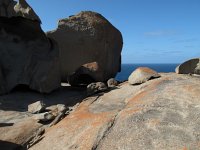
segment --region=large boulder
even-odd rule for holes
[[[131,74],[128,79],[129,84],[134,85],[140,84],[144,83],[149,80],[152,79],[160,77],[160,75],[155,71],[147,67],[141,67],[137,68],[135,71],[134,70]]]
[[[14,88],[19,85],[26,85],[30,88],[34,90],[38,91],[42,93],[48,93],[56,89],[61,85],[60,76],[59,50],[57,45],[55,41],[47,38],[45,34],[42,30],[40,26],[40,20],[28,4],[26,7],[26,2],[21,0],[15,5],[15,1],[3,0],[0,6],[1,12],[6,12],[0,14],[0,78],[0,94],[6,93],[10,91]],[[13,7],[6,7],[3,10],[2,6],[8,6],[5,4],[9,4]],[[9,1],[11,3],[5,3]],[[19,3],[23,1],[25,3]],[[6,8],[10,8],[7,11]],[[11,13],[13,15],[7,15]]]
[[[61,71],[62,81],[66,81],[70,76],[77,75],[76,71],[80,72],[81,65],[89,64],[98,64],[98,69],[94,72],[90,72],[89,76],[96,81],[106,81],[111,78],[115,76],[120,70],[121,64],[121,53],[123,42],[121,33],[107,20],[101,15],[97,13],[89,11],[84,11],[76,15],[68,17],[70,18],[60,20],[58,24],[58,28],[53,31],[47,32],[47,36],[52,38],[57,41],[60,49]]]
[[[200,76],[200,58],[194,58],[196,59],[192,59],[185,62],[178,66],[177,67],[175,71],[176,73],[181,74],[199,74]]]

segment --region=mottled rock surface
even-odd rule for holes
[[[141,84],[151,79],[157,78],[161,76],[155,71],[149,68],[145,67],[140,67],[138,68],[134,71],[132,72],[128,79],[128,82],[133,85],[137,84]]]
[[[57,41],[60,49],[61,69],[62,80],[67,82],[68,77],[78,70],[81,66],[85,64],[89,64],[95,62],[99,65],[95,73],[88,74],[96,81],[106,81],[111,78],[115,76],[121,67],[121,53],[123,42],[121,33],[107,20],[101,15],[97,13],[89,11],[83,11],[83,12],[65,19],[60,20],[58,24],[58,28],[56,30],[48,32],[47,36],[52,38]]]
[[[200,108],[200,78],[172,73],[165,74],[163,73],[161,78],[154,79],[140,85],[134,86],[127,83],[119,84],[119,88],[103,94],[89,97],[82,102],[77,108],[58,124],[50,128],[44,135],[42,140],[29,149],[34,150],[42,149],[46,150],[50,149],[55,150],[67,150],[65,149],[73,150],[77,149],[82,150],[97,149],[101,150],[118,149],[133,150],[131,149],[139,150],[143,149],[146,150],[165,149],[169,150],[186,149],[198,150],[200,148],[199,141],[200,130],[199,126],[200,122],[199,116]]]
[[[176,73],[181,74],[196,74],[200,75],[200,58],[195,58],[197,59],[192,59],[185,62],[178,66],[177,67],[175,71]]]
[[[113,78],[112,78],[108,80],[107,83],[108,87],[112,88],[117,86],[118,85],[118,81]]]
[[[108,88],[105,83],[101,82],[95,82],[97,83],[92,83],[87,86],[87,94],[90,95],[100,92],[102,92],[108,89]]]

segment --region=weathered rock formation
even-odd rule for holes
[[[121,52],[123,43],[121,34],[111,23],[98,13],[88,11],[84,11],[74,16],[70,16],[69,18],[60,20],[58,24],[58,28],[54,31],[47,32],[47,36],[55,39],[58,43],[60,49],[61,69],[62,80],[65,81],[69,78],[73,79],[74,74],[77,78],[77,73],[81,79],[80,71],[80,67],[86,64],[90,64],[89,67],[93,62],[93,65],[98,66],[95,71],[90,71],[90,73],[87,72],[82,74],[85,75],[86,74],[96,81],[106,81],[111,78],[115,76],[120,69],[121,65]]]
[[[134,71],[132,72],[128,79],[129,84],[135,85],[136,84],[140,84],[144,83],[149,80],[152,79],[160,77],[160,75],[155,71],[149,68],[145,67],[140,67],[138,68]]]
[[[110,92],[95,96],[90,97],[84,100],[76,109],[60,122],[46,131],[42,140],[29,149],[32,150],[36,150],[40,149],[47,150],[51,149],[54,150],[58,149],[61,150],[89,150],[93,149],[100,150],[119,150],[123,149],[128,150],[142,150],[140,149],[149,150],[182,150],[186,149],[199,150],[199,136],[200,130],[199,126],[200,122],[199,116],[200,108],[200,103],[199,99],[200,95],[200,78],[172,73],[162,74],[161,77],[136,86],[133,86],[127,83],[120,84],[118,89],[113,90]]]
[[[6,93],[10,91],[14,88],[19,85],[26,85],[30,88],[37,91],[44,93],[48,93],[60,87],[60,77],[59,50],[57,46],[56,42],[47,38],[45,34],[42,30],[40,26],[40,19],[34,12],[30,6],[24,0],[20,0],[17,4],[11,0],[3,0],[0,4],[0,43],[0,94]]]
[[[200,58],[195,58],[197,59],[192,59],[185,62],[180,65],[176,68],[175,72],[179,74],[199,74],[200,76]]]

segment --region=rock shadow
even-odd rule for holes
[[[16,144],[11,142],[5,141],[0,140],[0,149],[3,150],[27,150],[27,148],[26,148],[21,145]]]
[[[0,110],[9,111],[13,111],[26,112],[28,109],[28,105],[37,101],[43,101],[46,105],[46,107],[53,106],[51,105],[63,104],[67,106],[65,107],[70,107],[80,102],[85,98],[86,98],[87,93],[85,88],[78,87],[64,86],[63,86],[57,90],[56,90],[49,94],[42,94],[35,91],[29,89],[22,85],[19,85],[21,86],[15,88],[12,92],[6,95],[0,95]]]

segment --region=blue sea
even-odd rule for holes
[[[118,81],[122,81],[127,80],[129,76],[136,68],[141,67],[148,67],[158,72],[166,72],[164,73],[171,72],[175,72],[175,68],[180,64],[122,64],[121,72],[117,74],[116,78]]]

